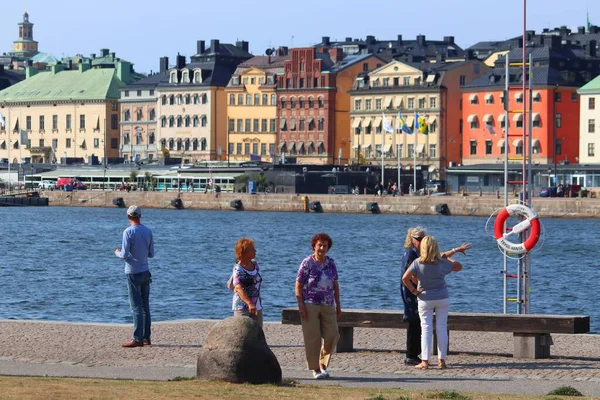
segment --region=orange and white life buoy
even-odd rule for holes
[[[541,233],[540,222],[536,214],[531,209],[524,205],[518,204],[512,204],[503,209],[496,218],[494,226],[495,238],[499,246],[506,251],[515,254],[523,254],[531,251],[538,241]],[[529,236],[524,242],[519,244],[508,241],[507,238],[512,235],[520,233],[528,229],[531,229]],[[505,221],[512,216],[521,216],[527,218],[514,226],[509,232],[505,232]]]

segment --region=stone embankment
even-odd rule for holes
[[[155,192],[89,191],[71,192],[47,191],[42,194],[48,198],[51,206],[115,207],[113,200],[121,197],[125,206],[135,204],[148,208],[173,208],[172,200],[180,198],[184,209],[213,210],[224,210],[235,211],[230,202],[240,200],[245,211],[271,211],[304,212],[304,195],[286,194],[260,194],[256,195],[223,193],[218,195],[212,194],[185,192]],[[367,203],[376,202],[381,213],[429,215],[436,215],[436,205],[446,204],[451,215],[460,216],[489,216],[503,206],[503,199],[495,196],[462,195],[438,196],[388,196],[380,197],[369,195],[334,195],[312,194],[307,196],[309,202],[319,201],[324,213],[371,213],[367,209]],[[561,218],[586,218],[600,216],[600,199],[584,198],[533,198],[533,206],[540,217]],[[510,201],[517,202],[517,198],[511,197]]]

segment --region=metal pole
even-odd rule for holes
[[[398,164],[397,179],[397,187],[399,195],[401,195],[402,194],[401,189],[401,166],[400,159],[401,161],[400,148],[400,143],[397,143],[397,160]]]
[[[418,130],[415,129],[413,132],[414,136],[413,158],[413,193],[416,192],[417,188],[416,169],[416,158],[418,142]],[[417,122],[418,121],[415,121],[413,126],[416,126]]]
[[[385,133],[382,128],[382,135],[381,154],[381,185],[383,186],[385,181],[384,180],[384,155],[385,137]],[[377,129],[377,127],[374,128]]]
[[[8,129],[6,129],[8,134],[8,179],[9,193],[13,192],[12,191],[11,176],[11,145],[12,147],[10,133],[11,132],[10,117],[10,108],[8,111]]]
[[[509,53],[507,53],[505,57],[505,82],[504,99],[505,119],[504,123],[505,127],[504,141],[504,208],[508,205],[508,141],[509,126],[508,124],[509,118],[509,104],[510,100],[509,93],[509,81],[510,77],[509,70]],[[508,260],[506,254],[504,254],[503,261],[503,313],[507,314],[507,284]],[[506,223],[503,229],[506,230]]]

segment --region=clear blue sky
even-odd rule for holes
[[[200,1],[129,0],[80,1],[15,0],[2,2],[0,29],[0,53],[12,51],[12,41],[18,37],[18,25],[26,8],[34,25],[34,39],[38,41],[40,51],[50,53],[58,58],[65,55],[98,53],[100,48],[109,48],[123,58],[133,62],[138,72],[157,70],[159,56],[169,56],[171,63],[178,52],[189,57],[195,53],[196,41],[215,39],[231,43],[239,39],[249,41],[251,53],[261,56],[269,46],[305,46],[320,42],[323,35],[339,40],[348,36],[364,38],[368,34],[380,39],[393,39],[400,33],[405,38],[413,38],[420,33],[431,39],[440,39],[444,36],[453,36],[460,46],[467,47],[481,40],[500,40],[520,35],[522,31],[522,0],[490,1],[468,0],[387,1],[375,0],[368,1],[350,0],[341,1],[307,0],[260,0],[255,2],[242,0]],[[585,25],[587,9],[591,22],[600,25],[600,0],[528,0],[528,29],[540,30],[563,25],[573,28]],[[417,11],[409,4],[418,4],[421,8]]]

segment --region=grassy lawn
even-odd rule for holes
[[[126,399],[130,400],[169,399],[262,399],[270,400],[289,399],[299,400],[310,399],[320,400],[324,399],[365,400],[414,400],[437,399],[464,400],[497,399],[536,399],[555,400],[569,398],[556,396],[517,396],[431,391],[409,391],[398,389],[350,388],[335,386],[322,386],[300,385],[293,382],[287,382],[281,386],[267,385],[242,385],[217,382],[210,382],[186,379],[167,382],[95,379],[18,377],[4,377],[0,378],[0,398],[4,400],[9,399],[43,399],[47,400],[62,399],[70,400],[79,399]]]

